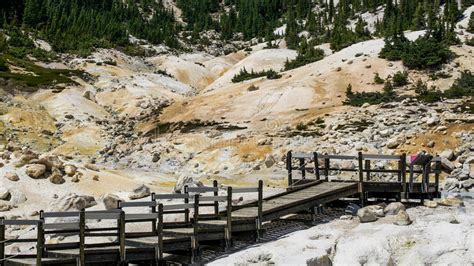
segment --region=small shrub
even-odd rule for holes
[[[297,123],[296,130],[300,131],[304,131],[307,130],[307,125],[303,124],[305,123],[300,122],[298,125]]]
[[[266,73],[267,80],[268,79],[278,79],[282,77],[282,75],[271,69],[272,70],[268,70]]]
[[[380,77],[379,74],[380,73],[375,73],[374,80],[375,83],[378,84],[384,84],[385,82],[385,80]]]
[[[393,85],[390,81],[386,81],[384,87],[383,92],[353,92],[351,84],[350,83],[346,89],[346,99],[342,104],[356,106],[361,106],[365,103],[374,104],[378,104],[398,100],[393,89]]]
[[[412,42],[408,40],[403,36],[386,40],[384,48],[380,52],[379,57],[392,61],[398,60],[402,60],[403,64],[410,69],[421,69],[419,70],[437,68],[448,61],[451,55],[448,45],[446,42],[427,34],[428,35],[423,36]]]
[[[444,94],[440,91],[434,86],[432,86],[429,90],[427,84],[422,82],[421,80],[418,80],[416,84],[415,84],[413,88],[419,100],[429,103],[434,103],[432,102],[440,101],[443,95]]]
[[[288,59],[285,63],[285,71],[301,67],[302,66],[318,61],[324,58],[324,51],[321,49],[315,49],[311,47],[304,51],[305,52],[299,51],[297,56],[294,60],[290,61]]]
[[[397,87],[403,86],[408,84],[408,74],[406,71],[402,72],[398,71],[393,77],[393,84],[396,88]]]
[[[155,74],[158,74],[172,78],[175,78],[165,70],[164,70],[159,69],[155,71]]]
[[[466,39],[466,44],[470,46],[474,46],[474,37],[472,38]]]
[[[0,58],[0,71],[8,71],[9,69],[6,62],[3,58]]]
[[[461,77],[457,79],[456,80],[453,85],[449,89],[444,92],[444,96],[447,98],[460,98],[466,96],[474,97],[474,76],[470,71],[466,70],[466,71],[462,72]]]
[[[233,83],[236,83],[256,78],[265,76],[269,79],[276,79],[281,78],[281,75],[279,74],[275,71],[271,69],[269,70],[265,70],[258,72],[256,72],[253,70],[250,72],[247,71],[245,67],[244,68],[240,70],[240,72],[233,77],[232,80]]]

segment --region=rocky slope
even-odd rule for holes
[[[446,100],[432,104],[425,104],[415,99],[412,84],[421,79],[444,90],[450,87],[463,70],[474,70],[473,47],[464,44],[450,48],[458,56],[442,68],[450,77],[432,80],[427,72],[409,71],[410,84],[396,89],[397,94],[407,96],[404,101],[359,107],[343,106],[344,92],[349,83],[355,91],[380,91],[384,85],[374,84],[374,72],[385,78],[405,69],[400,62],[389,62],[377,56],[384,43],[381,38],[355,44],[333,54],[327,44],[321,46],[327,53],[323,60],[293,70],[282,72],[282,78],[271,80],[264,77],[237,83],[230,81],[242,68],[257,71],[271,69],[280,72],[286,60],[296,57],[296,52],[286,48],[283,40],[278,49],[263,49],[264,43],[223,56],[201,53],[179,54],[161,53],[152,57],[131,57],[115,50],[99,50],[88,58],[79,58],[64,54],[59,62],[42,65],[54,68],[67,68],[83,70],[90,75],[90,79],[75,78],[78,84],[13,95],[2,89],[0,105],[0,211],[2,216],[27,218],[36,215],[38,209],[65,210],[89,206],[104,207],[118,198],[129,198],[131,192],[146,196],[150,191],[171,192],[177,181],[196,184],[207,183],[214,179],[227,185],[255,185],[258,179],[263,179],[269,192],[286,185],[285,155],[287,151],[314,151],[341,154],[370,153],[391,154],[427,152],[443,157],[443,189],[447,192],[474,192],[474,152],[472,99]],[[432,225],[424,216],[435,215],[426,210],[412,209],[408,213],[420,219],[414,228],[385,231],[381,225],[372,230],[382,236],[368,244],[367,251],[381,247],[381,257],[367,263],[407,262],[402,258],[404,242],[392,249],[383,236],[404,238],[416,232],[430,244],[444,235],[431,235],[422,227]],[[361,237],[373,231],[350,221],[337,221],[341,229],[327,239],[327,247],[346,245],[350,251],[353,238]],[[364,263],[363,254],[336,254],[330,259],[343,264],[345,256]],[[436,258],[446,262],[461,251],[446,252],[440,249]],[[461,39],[472,36],[462,30],[467,22],[462,20],[457,31]],[[446,231],[452,227],[440,218],[432,223]],[[472,224],[461,222],[457,230],[472,230]],[[433,254],[416,256],[417,248],[409,255],[422,261]],[[345,162],[335,167],[355,168],[355,162]],[[406,35],[412,40],[424,32],[411,32]],[[377,169],[391,168],[391,164],[377,163]],[[350,232],[344,239],[334,240],[345,232]],[[455,210],[443,209],[442,213],[452,214]],[[382,179],[394,178],[390,176],[378,176]],[[460,258],[468,258],[464,252]],[[471,6],[466,15],[473,11]]]

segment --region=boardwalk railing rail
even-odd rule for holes
[[[439,178],[441,171],[441,164],[438,158],[425,155],[418,155],[414,161],[408,164],[406,154],[398,155],[390,155],[364,154],[360,152],[356,155],[337,155],[321,154],[316,152],[310,153],[302,153],[289,151],[286,158],[288,177],[288,184],[289,188],[307,183],[313,180],[322,180],[329,181],[330,171],[343,172],[358,173],[358,178],[361,201],[363,202],[367,196],[366,192],[386,192],[396,190],[401,193],[396,198],[403,196],[408,199],[410,193],[419,193],[422,198],[424,193],[433,196],[439,195]],[[394,169],[376,169],[372,168],[372,161],[392,161],[398,166]],[[385,182],[372,180],[373,174],[397,174],[397,181]],[[340,167],[332,167],[330,162],[345,160],[355,161],[357,167],[348,168]],[[422,177],[419,183],[415,183],[415,174],[421,174]],[[294,171],[299,171],[300,178],[295,177]],[[434,182],[430,181],[430,174],[434,174]],[[407,181],[407,174],[409,170],[411,180]],[[315,178],[309,178],[308,173],[313,173]],[[421,166],[421,169],[416,169],[417,165]],[[434,168],[430,166],[434,163]],[[421,161],[421,164],[417,160]]]

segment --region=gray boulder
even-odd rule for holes
[[[398,213],[403,210],[404,212],[406,208],[405,207],[402,203],[398,202],[395,202],[388,204],[386,208],[385,206],[384,213],[387,215],[394,215],[398,214]]]
[[[150,189],[150,188],[143,184],[133,190],[132,193],[129,194],[129,198],[133,200],[134,199],[139,199],[144,198],[150,195],[151,194]]]
[[[357,211],[357,215],[361,223],[364,223],[377,221],[377,219],[378,219],[376,215],[373,211],[366,207],[362,208]]]
[[[102,200],[104,205],[107,210],[115,209],[118,207],[118,203],[119,201],[123,201],[120,197],[114,194],[106,194],[103,198]]]
[[[26,174],[30,177],[34,179],[38,179],[43,177],[46,171],[46,166],[42,164],[31,164],[26,167]]]
[[[0,200],[9,200],[11,195],[9,190],[7,188],[1,187],[0,188]]]
[[[411,224],[412,222],[409,216],[405,210],[400,210],[402,211],[399,211],[395,218],[395,220],[394,224],[402,226],[406,226]]]
[[[4,173],[6,174],[4,175],[6,179],[7,179],[14,182],[19,181],[19,177],[16,173],[12,172],[6,172],[8,173]]]

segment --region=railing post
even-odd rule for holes
[[[328,181],[329,181],[329,172],[330,164],[330,160],[329,158],[325,158],[324,162],[325,166],[325,180]],[[324,155],[328,155],[327,153]]]
[[[163,246],[163,206],[164,205],[160,204],[158,206],[158,224],[157,229],[158,243],[157,247],[156,254],[158,265],[162,265],[163,263],[163,251],[164,253]]]
[[[258,211],[258,215],[256,223],[257,227],[257,239],[259,240],[262,235],[262,231],[263,215],[263,181],[261,180],[259,180],[258,185],[258,207],[257,205]]]
[[[81,209],[80,214],[79,225],[80,229],[79,236],[79,262],[81,266],[85,266],[86,265],[85,262],[85,210],[83,209]]]
[[[42,260],[44,244],[44,236],[43,223],[42,221],[38,221],[37,226],[37,236],[36,255],[36,265],[42,265]]]
[[[187,225],[190,225],[190,213],[188,208],[186,208],[184,212],[184,219]],[[188,187],[186,184],[184,187],[184,194],[187,194],[185,195],[189,196]],[[186,197],[184,200],[184,202],[185,204],[189,204],[189,197]]]
[[[151,208],[151,213],[156,213],[156,202],[155,193],[152,193],[151,196],[151,201],[153,204],[153,206]],[[151,222],[152,228],[152,232],[155,233],[156,233],[156,226],[157,220],[156,218]]]
[[[219,217],[219,203],[218,201],[214,201],[214,214],[217,216],[215,217]],[[214,180],[213,183],[213,187],[216,188],[218,187],[218,183],[217,180]],[[218,195],[218,190],[215,190],[213,194],[216,198]]]
[[[227,209],[226,215],[227,221],[227,227],[225,228],[226,232],[225,231],[226,248],[230,248],[232,245],[232,188],[231,186],[227,188]]]
[[[364,172],[363,165],[363,157],[362,152],[360,152],[358,153],[359,177],[359,186],[360,198],[360,202],[361,206],[364,206],[365,204],[365,193],[363,175],[363,170]]]
[[[441,163],[438,159],[435,163],[435,197],[440,197],[439,192],[439,181],[441,169]]]
[[[314,163],[314,168],[316,180],[320,180],[319,166],[318,153],[316,152],[313,153]]]
[[[305,179],[306,175],[305,159],[303,158],[299,158],[299,166],[301,173],[301,178],[304,179]]]
[[[3,224],[5,219],[4,217],[0,217],[0,265],[5,265],[5,262],[3,261],[5,258],[5,225]]]
[[[369,160],[365,160],[365,165],[366,177],[367,181],[370,181],[371,178],[370,177],[371,161]]]
[[[194,262],[194,260],[197,255],[199,247],[199,238],[198,240],[199,232],[199,194],[194,195],[194,213],[193,218],[194,216],[193,227],[193,236],[191,239],[192,252],[192,256],[191,261]]]
[[[125,241],[125,212],[121,210],[119,220],[118,219],[119,226],[119,243],[120,251],[119,249],[120,257],[120,265],[124,265],[126,260]]]
[[[292,152],[290,151],[287,152],[286,163],[288,174],[288,186],[289,188],[292,184],[293,183],[292,178]]]
[[[407,180],[405,179],[407,178],[406,174],[406,170],[407,164],[406,166],[407,160],[406,155],[407,154],[403,153],[400,158],[400,164],[401,170],[400,168],[401,174],[402,188],[404,195],[405,199],[408,199]]]

